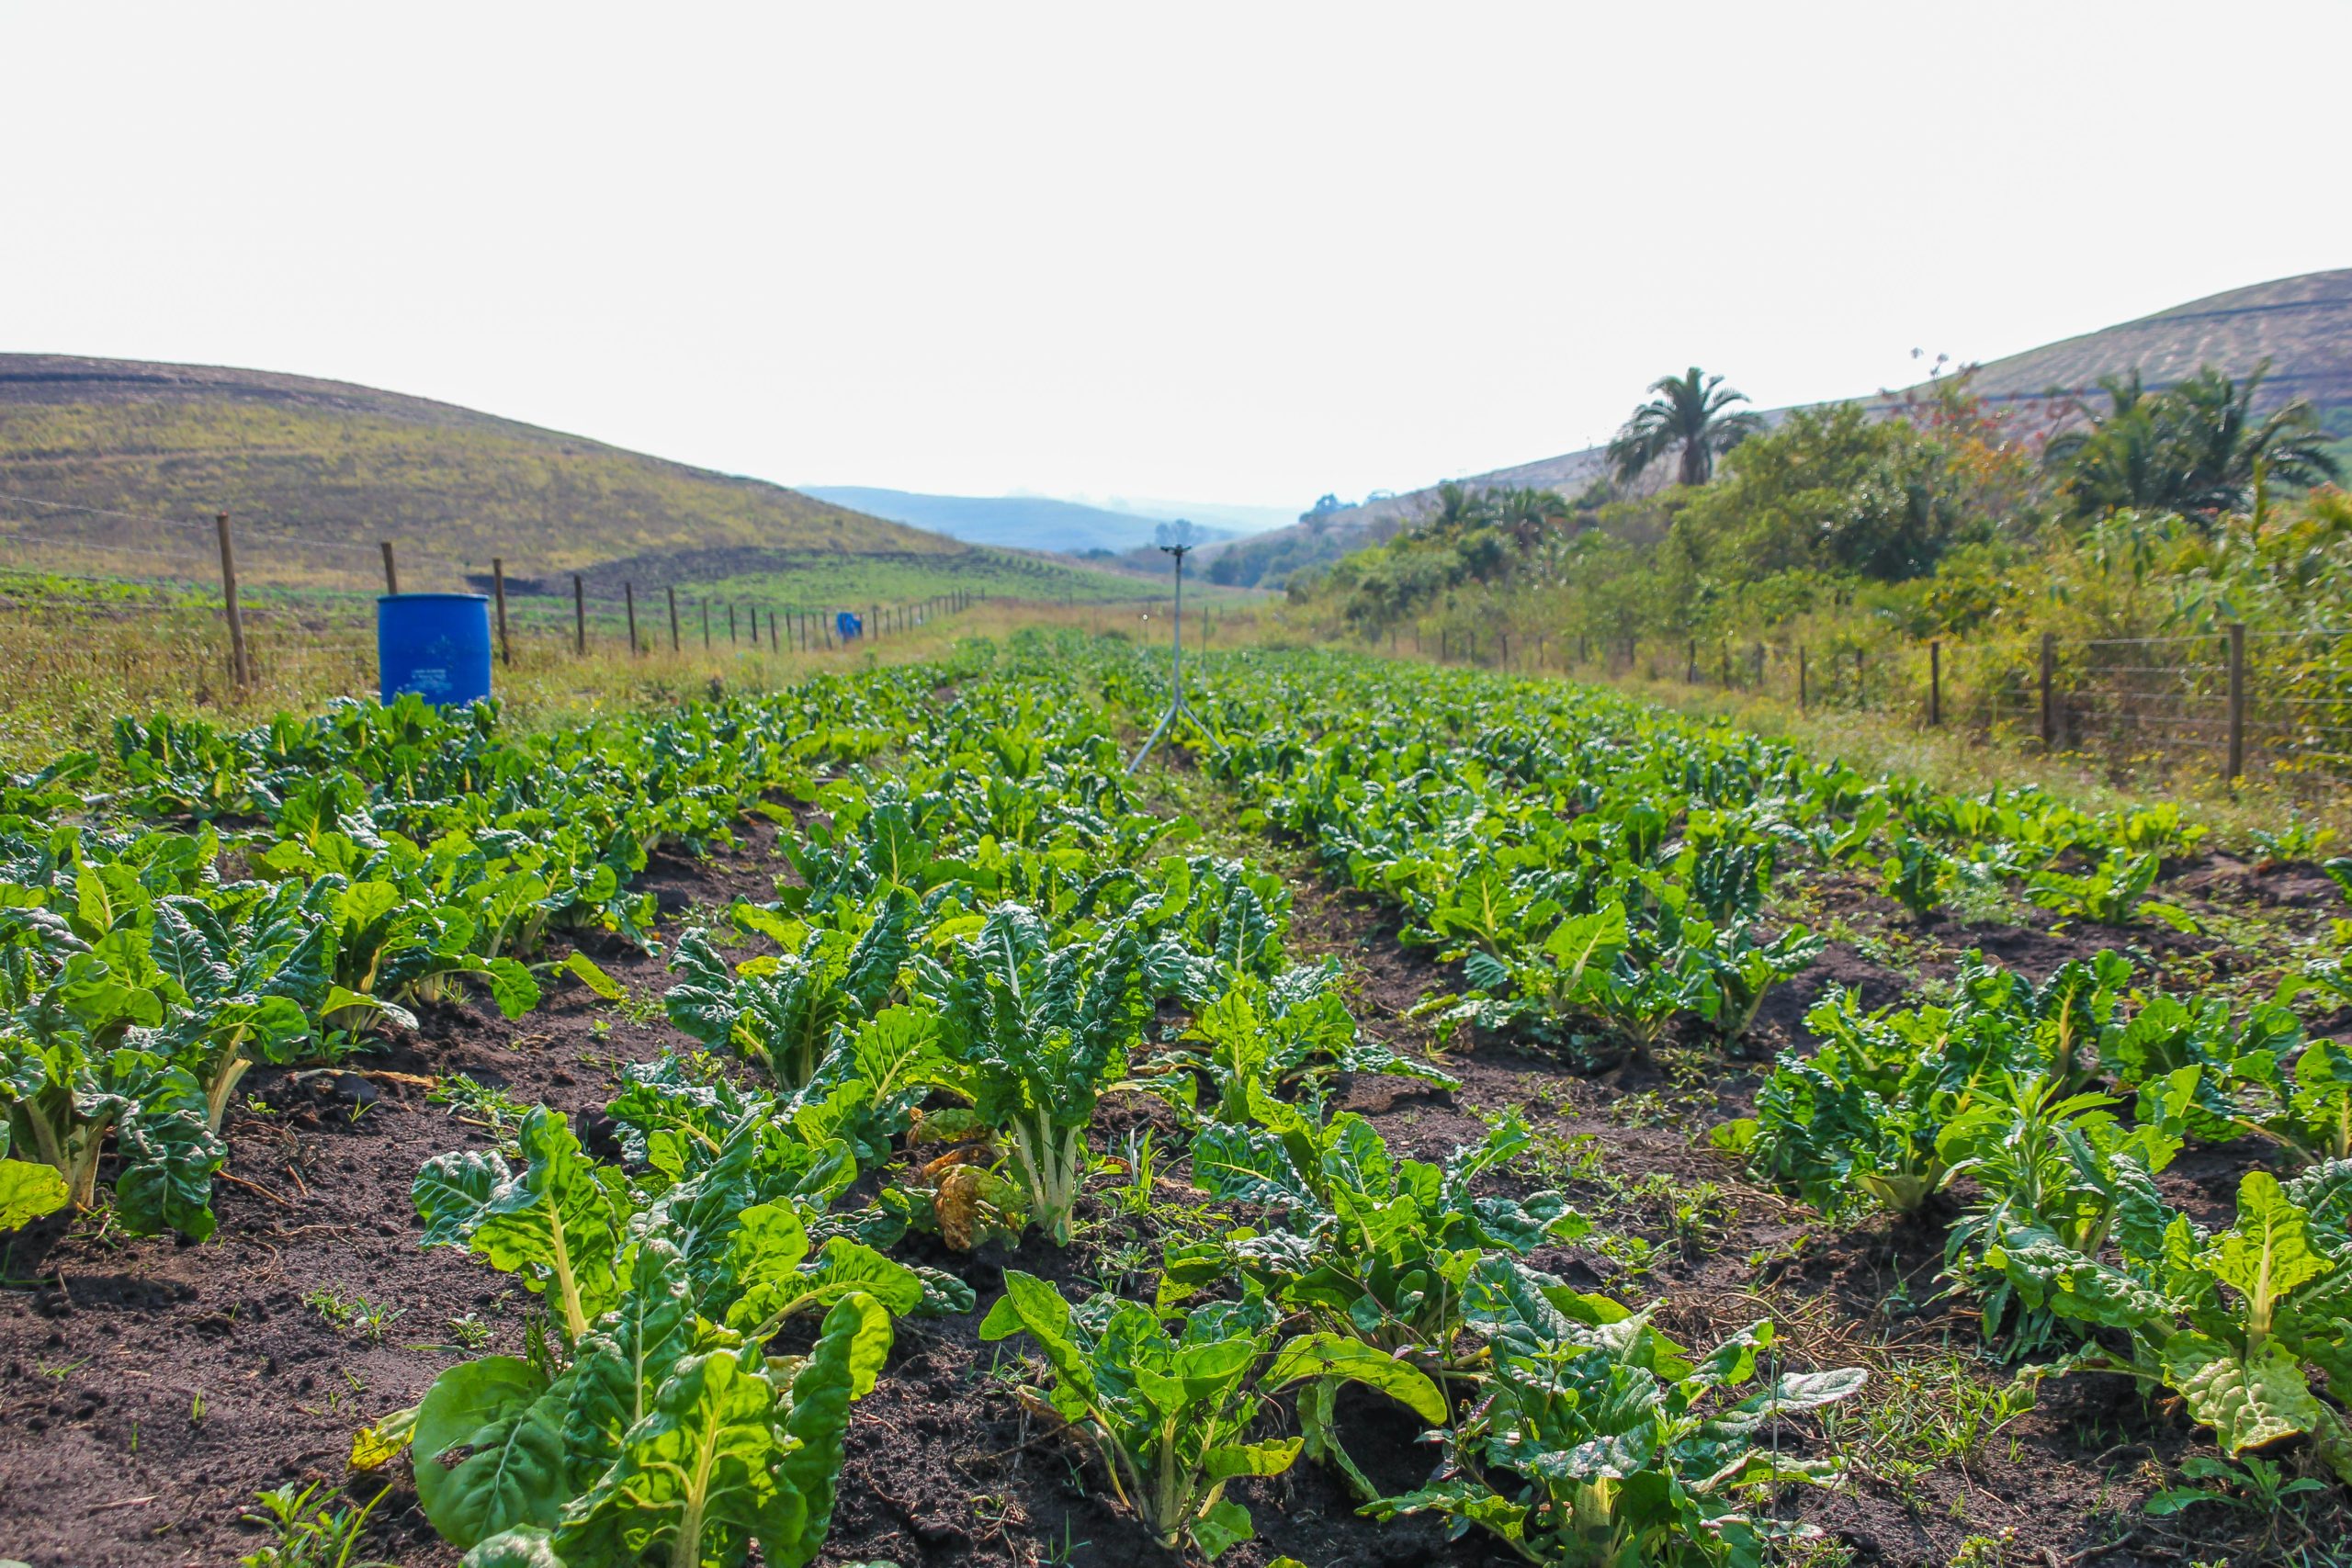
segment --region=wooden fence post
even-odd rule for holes
[[[1856,689],[1856,705],[1858,708],[1865,706],[1864,694],[1864,652],[1859,645],[1854,650],[1854,660]]]
[[[634,609],[633,584],[625,582],[625,598],[628,643],[632,657],[638,656],[641,651],[639,645],[637,623]]]
[[[1727,645],[1722,650],[1722,685],[1727,691],[1732,687],[1732,674],[1731,659]]]
[[[1686,684],[1695,684],[1697,680],[1697,670],[1695,649],[1695,638],[1690,640],[1687,651],[1686,671]]]
[[[736,607],[730,601],[727,607],[728,624],[730,646],[735,646],[739,642],[736,612]]]
[[[1940,726],[1940,645],[1939,639],[1931,639],[1928,647],[1930,668],[1928,716],[1928,724],[1932,728]]]
[[[1799,645],[1797,651],[1798,675],[1798,698],[1801,715],[1808,710],[1808,682],[1807,652],[1804,645]]]
[[[666,590],[673,655],[683,652],[674,585],[667,585]]]
[[[574,573],[572,578],[575,596],[575,655],[584,656],[585,648],[584,590],[582,575]]]
[[[2243,622],[2233,622],[2227,626],[2228,650],[2228,728],[2227,778],[2233,783],[2242,776],[2244,769],[2245,703],[2245,626]]]
[[[249,686],[253,678],[251,662],[243,626],[237,579],[227,512],[216,513],[216,525],[222,573],[225,612],[231,634],[232,677],[238,687]]]
[[[492,557],[493,591],[497,629],[502,662],[511,670],[513,664],[506,614],[506,604],[503,568],[503,558]]]
[[[2055,747],[2056,725],[2053,697],[2053,683],[2055,655],[2055,635],[2045,631],[2041,639],[2039,677],[2041,735],[2045,750]]]
[[[711,622],[707,598],[704,597],[701,602],[702,630],[707,652],[712,648]]]
[[[770,649],[773,654],[781,654],[780,634],[777,620],[776,613],[772,606],[769,613],[770,633]]]
[[[400,592],[393,545],[390,540],[379,541],[387,593],[396,595]]]

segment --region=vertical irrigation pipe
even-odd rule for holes
[[[1192,716],[1184,697],[1182,656],[1182,589],[1184,556],[1195,544],[1195,532],[1189,521],[1180,520],[1159,525],[1156,532],[1156,547],[1172,558],[1174,565],[1174,604],[1171,663],[1171,696],[1170,705],[1127,771],[1131,775],[1137,771],[1178,716]]]

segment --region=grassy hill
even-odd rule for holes
[[[2094,394],[2100,376],[2138,367],[2151,389],[2168,386],[2210,364],[2242,378],[2267,358],[2273,363],[2264,391],[2268,406],[2298,396],[2310,398],[2335,434],[2352,435],[2352,268],[2297,276],[2199,299],[2148,316],[1986,363],[1977,368],[1972,386],[1988,398],[2007,403],[2045,403],[2050,398]],[[1232,581],[1272,583],[1283,572],[1329,560],[1386,537],[1433,501],[1434,485],[1330,513],[1319,537],[1296,527],[1229,546]],[[1605,471],[1604,450],[1593,447],[1467,477],[1462,482],[1476,488],[1546,487],[1572,494]],[[1892,406],[1903,393],[1863,395],[1873,405]]]
[[[765,482],[702,469],[466,409],[344,383],[251,370],[30,355],[0,355],[0,528],[55,570],[75,570],[78,559],[126,575],[184,575],[207,570],[208,532],[168,525],[203,523],[225,509],[240,525],[241,564],[260,581],[366,581],[376,540],[397,540],[406,586],[456,587],[499,555],[519,577],[548,579],[616,561],[660,562],[683,552],[755,551],[789,579],[821,565],[825,587],[877,594],[870,564],[911,597],[954,586],[1085,599],[1134,592],[1122,579],[973,546]]]
[[[2242,377],[2267,357],[2274,364],[2264,389],[2271,403],[2306,396],[2324,412],[2352,409],[2352,268],[2302,275],[2211,296],[2134,321],[1986,363],[1979,368],[1973,385],[1988,397],[2005,400],[2036,400],[2054,390],[2089,393],[2101,375],[2139,367],[2150,387],[2167,387],[2210,364]]]

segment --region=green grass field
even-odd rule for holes
[[[313,709],[337,696],[374,694],[378,685],[372,592],[260,586],[240,595],[254,682],[241,690],[231,677],[230,637],[217,588],[102,580],[0,569],[0,669],[8,671],[7,696],[0,705],[0,773],[23,772],[64,750],[107,750],[115,715],[167,713],[256,721],[279,709]],[[964,636],[1002,637],[1022,625],[1060,625],[1149,639],[1166,636],[1166,601],[1140,579],[1125,604],[1075,593],[1069,599],[998,592],[902,630],[894,624],[850,648],[775,649],[766,631],[754,646],[748,610],[814,609],[826,604],[906,606],[957,585],[957,579],[906,573],[834,578],[836,595],[793,597],[756,578],[727,584],[727,592],[681,591],[678,651],[671,650],[666,595],[655,589],[639,594],[637,657],[629,655],[624,606],[599,599],[589,606],[586,655],[576,652],[570,597],[510,601],[509,629],[515,661],[494,671],[497,694],[526,723],[703,694],[715,680],[730,688],[767,690],[815,672],[933,655]],[[1208,622],[1220,646],[1258,637],[1264,595],[1212,594],[1199,604],[1187,591],[1188,643]],[[704,645],[704,603],[710,604],[709,646]],[[727,607],[738,610],[730,641]]]

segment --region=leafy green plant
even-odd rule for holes
[[[1214,1284],[1239,1277],[1323,1332],[1353,1338],[1445,1382],[1472,1364],[1457,1346],[1464,1326],[1463,1292],[1472,1270],[1488,1255],[1521,1255],[1545,1241],[1581,1238],[1590,1228],[1557,1191],[1538,1191],[1515,1200],[1474,1192],[1481,1179],[1525,1155],[1532,1140],[1516,1112],[1496,1122],[1479,1144],[1458,1150],[1443,1166],[1394,1157],[1370,1124],[1350,1112],[1318,1122],[1261,1091],[1251,1094],[1252,1125],[1204,1127],[1193,1148],[1193,1180],[1212,1196],[1265,1205],[1276,1218],[1265,1231],[1244,1227],[1218,1237],[1169,1242],[1157,1303],[1166,1311]],[[1333,1463],[1367,1499],[1374,1490],[1340,1439],[1333,1412],[1338,1382],[1326,1380],[1301,1393],[1299,1410],[1309,1453]]]
[[[413,1198],[424,1225],[424,1246],[459,1246],[521,1277],[528,1289],[544,1295],[568,1342],[577,1340],[622,1292],[620,1267],[633,1201],[618,1170],[585,1157],[564,1116],[543,1107],[533,1107],[516,1132],[524,1166],[515,1169],[500,1154],[471,1151],[438,1156],[426,1162],[413,1186]]]
[[[416,1418],[420,1503],[446,1538],[468,1549],[467,1564],[573,1568],[659,1562],[673,1568],[741,1568],[756,1543],[763,1562],[802,1568],[819,1554],[830,1528],[850,1404],[870,1391],[890,1342],[888,1315],[869,1298],[849,1295],[832,1306],[808,1357],[771,1359],[755,1346],[712,1341],[689,1312],[654,1293],[641,1316],[621,1315],[609,1346],[552,1382],[527,1364],[492,1357],[443,1373]],[[436,1455],[458,1449],[471,1450],[453,1468],[444,1468]]]
[[[1277,1344],[1277,1313],[1260,1296],[1204,1304],[1186,1312],[1176,1334],[1152,1308],[1102,1294],[1074,1309],[1051,1285],[1018,1270],[1005,1271],[1005,1292],[980,1325],[981,1338],[993,1341],[1025,1333],[1043,1353],[1054,1375],[1047,1395],[1055,1411],[1099,1452],[1116,1494],[1168,1551],[1191,1546],[1211,1560],[1256,1533],[1248,1510],[1224,1495],[1235,1477],[1279,1475],[1295,1461],[1300,1438],[1250,1438],[1276,1390],[1303,1382],[1355,1381],[1393,1395],[1434,1427],[1446,1419],[1445,1402],[1423,1373],[1352,1338],[1325,1334],[1303,1335]]]
[[[1144,949],[1131,930],[1116,927],[1088,942],[1054,945],[1044,919],[1023,906],[1005,903],[989,911],[975,935],[957,942],[956,968],[928,967],[927,987],[938,997],[943,1046],[954,1065],[950,1080],[970,1099],[978,1122],[1004,1136],[1012,1168],[1027,1195],[1029,1217],[1059,1246],[1071,1239],[1073,1213],[1086,1168],[1086,1131],[1102,1088],[1120,1077],[1150,1010],[1143,981]]]
[[[846,926],[810,926],[763,917],[750,905],[739,908],[770,936],[797,940],[783,952],[729,965],[703,929],[689,930],[679,940],[671,967],[686,977],[665,997],[672,1022],[707,1045],[729,1048],[761,1066],[774,1082],[788,1089],[809,1084],[842,1035],[878,1011],[898,983],[899,965],[910,956],[909,930],[915,911],[912,899],[895,890],[868,915],[854,916]]]
[[[1957,872],[1951,856],[1932,842],[1906,834],[1897,839],[1893,851],[1881,863],[1881,892],[1898,902],[1916,918],[1924,920],[1942,907],[1946,888]]]
[[[2011,1075],[1998,1091],[1961,1110],[1938,1138],[1938,1152],[1954,1176],[1973,1176],[1983,1198],[1947,1235],[1948,1269],[1962,1282],[1984,1285],[1982,1328],[1987,1341],[2013,1329],[2023,1351],[2048,1341],[2052,1327],[2047,1312],[2028,1312],[2018,1323],[2007,1322],[2012,1292],[1997,1271],[1985,1269],[1982,1254],[2017,1228],[2036,1225],[2075,1252],[2099,1256],[2127,1205],[2145,1207],[2157,1201],[2154,1177],[2166,1168],[2181,1145],[2158,1123],[2144,1122],[2127,1129],[2109,1111],[2113,1098],[2091,1093],[2066,1094],[2048,1077],[2021,1078]]]
[[[2093,1347],[2075,1361],[2124,1371],[2177,1392],[2194,1420],[2213,1427],[2223,1451],[2233,1456],[2306,1433],[2321,1458],[2352,1483],[2352,1435],[2339,1412],[2317,1397],[2306,1379],[2305,1365],[2318,1366],[2336,1401],[2352,1393],[2352,1317],[2346,1306],[2352,1271],[2339,1238],[2348,1167],[2324,1166],[2286,1188],[2267,1171],[2248,1172],[2240,1184],[2235,1224],[2215,1235],[2143,1195],[2123,1204],[2113,1233],[2119,1261],[2111,1263],[2069,1246],[2045,1225],[2014,1224],[1985,1251],[1986,1266],[2001,1269],[2024,1303],[2093,1326],[2121,1331],[2130,1348],[2121,1354]]]
[[[1635,1314],[1605,1297],[1580,1294],[1505,1259],[1489,1259],[1472,1276],[1469,1312],[1492,1348],[1493,1370],[1489,1391],[1447,1437],[1447,1461],[1430,1485],[1375,1504],[1368,1510],[1382,1519],[1429,1512],[1487,1529],[1532,1562],[1565,1565],[1720,1563],[1759,1561],[1764,1541],[1800,1531],[1742,1506],[1786,1482],[1826,1483],[1839,1473],[1837,1461],[1790,1458],[1758,1444],[1768,1422],[1852,1396],[1866,1380],[1860,1369],[1781,1374],[1744,1395],[1776,1338],[1770,1322],[1758,1322],[1695,1359],[1649,1325],[1652,1309]]]
[[[2145,898],[2160,874],[2161,861],[2155,853],[2130,854],[2118,849],[2103,855],[2088,873],[2075,875],[2046,869],[2030,881],[2026,893],[2032,901],[2065,919],[2082,919],[2111,926],[2129,926],[2139,914],[2152,915],[2180,930],[2195,930],[2195,918],[2177,905]]]
[[[1331,1079],[1341,1074],[1387,1074],[1455,1089],[1461,1080],[1426,1062],[1408,1058],[1363,1035],[1335,988],[1340,976],[1336,961],[1283,971],[1270,983],[1244,975],[1201,1012],[1181,1040],[1182,1053],[1163,1053],[1137,1080],[1162,1092],[1183,1112],[1232,1125],[1247,1122],[1252,1087],[1270,1095],[1303,1094],[1308,1103],[1319,1103]],[[1198,1103],[1194,1074],[1206,1078],[1213,1100],[1204,1112]]]
[[[2040,987],[1973,953],[1962,960],[1953,1004],[1865,1013],[1852,992],[1829,998],[1807,1013],[1807,1025],[1823,1043],[1811,1058],[1784,1054],[1757,1097],[1755,1117],[1726,1123],[1712,1135],[1717,1146],[1743,1156],[1757,1172],[1793,1187],[1824,1213],[1841,1213],[1864,1197],[1902,1213],[1917,1213],[1951,1180],[1959,1155],[1946,1140],[1946,1131],[1983,1102],[2007,1102],[2021,1085],[2041,1084],[2063,1099],[2089,1082],[2122,1027],[2118,1007],[2131,965],[2112,953],[2064,964]]]

